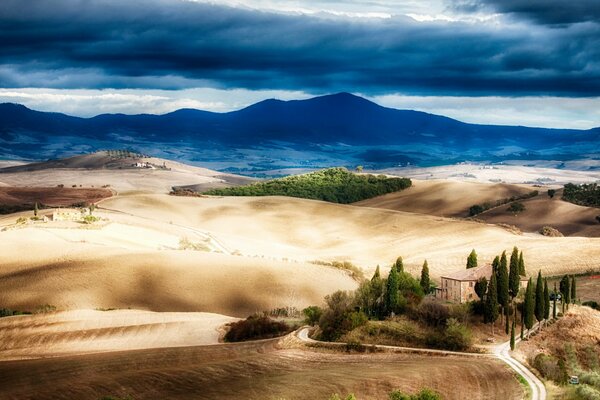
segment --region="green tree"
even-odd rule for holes
[[[493,271],[496,273],[497,273],[498,268],[500,264],[500,257],[498,256],[496,256],[492,262]]]
[[[395,264],[396,269],[398,273],[404,272],[403,260],[401,256],[399,256],[396,261]]]
[[[555,281],[554,285],[554,289],[553,310],[553,319],[556,319],[556,309],[557,293],[558,295],[556,283]]]
[[[512,213],[516,216],[518,214],[522,212],[526,209],[524,204],[520,202],[513,202],[506,210]]]
[[[560,290],[562,297],[562,311],[564,314],[565,310],[565,305],[567,305],[567,309],[568,309],[568,305],[570,302],[570,283],[568,275],[564,275],[559,284]]]
[[[429,270],[427,260],[425,260],[423,264],[421,273],[420,284],[423,289],[424,293],[427,294],[430,292],[430,283]]]
[[[38,206],[38,202],[35,202],[34,209],[34,216],[37,217],[38,215],[39,208]]]
[[[371,280],[368,290],[369,298],[370,316],[379,318],[383,317],[384,313],[385,303],[384,296],[385,292],[384,287],[384,281],[381,277],[379,264]]]
[[[497,278],[495,274],[492,273],[486,296],[484,306],[484,322],[491,324],[492,330],[492,336],[493,334],[495,321],[498,319],[499,313],[499,308],[497,294]]]
[[[376,270],[372,278],[371,277],[371,281],[373,281],[377,279],[381,279],[380,271],[380,267],[381,266],[377,265]]]
[[[321,317],[323,311],[320,307],[316,306],[309,306],[302,310],[303,313],[305,317],[305,323],[312,326],[316,325]]]
[[[535,308],[534,313],[536,318],[539,323],[544,319],[545,311],[545,305],[544,288],[542,275],[540,270],[538,273],[535,292]]]
[[[468,269],[472,268],[476,268],[478,265],[477,254],[474,248],[469,255],[467,259],[466,268]]]
[[[529,279],[526,290],[524,303],[523,308],[524,316],[523,314],[524,319],[524,323],[525,327],[529,330],[533,327],[534,320],[535,306],[535,296],[532,279],[530,277]]]
[[[571,303],[575,304],[576,302],[576,280],[574,276],[571,276],[571,286],[570,295]]]
[[[399,285],[399,278],[396,265],[393,265],[387,279],[385,296],[385,300],[386,312],[389,314],[397,312],[400,300]]]
[[[513,318],[513,322],[511,328],[510,346],[511,350],[514,350],[515,348],[515,321]]]
[[[509,279],[509,293],[512,299],[513,299],[518,295],[520,283],[519,268],[519,255],[517,247],[514,247],[510,258]]]
[[[547,192],[548,196],[551,198],[553,198],[556,192],[556,190],[554,189],[549,189]]]
[[[356,168],[356,172],[361,173],[363,171],[363,167],[362,165],[358,165]]]
[[[519,275],[522,276],[526,276],[525,264],[524,261],[523,252],[521,251],[519,255]]]
[[[544,289],[543,293],[544,299],[544,319],[547,320],[549,319],[550,311],[550,298],[547,279],[544,279]]]
[[[498,303],[502,306],[503,310],[507,309],[509,301],[509,279],[507,265],[507,261],[506,252],[503,252],[501,257],[499,266],[497,270],[498,299]],[[504,313],[506,316],[506,311]]]
[[[481,277],[483,278],[478,279],[475,284],[474,289],[481,301],[483,301],[485,293],[486,293],[488,285],[488,281],[485,277]]]

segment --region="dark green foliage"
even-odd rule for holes
[[[533,363],[534,368],[538,370],[542,377],[553,381],[560,384],[566,384],[568,378],[568,374],[566,372],[566,365],[562,359],[557,359],[556,357],[542,353],[540,353],[534,358]]]
[[[380,271],[380,267],[381,266],[377,265],[376,270],[371,280],[372,281],[377,279],[381,279]]]
[[[303,315],[304,313],[305,319],[305,323],[312,326],[316,325],[319,321],[323,312],[323,311],[320,307],[316,306],[309,306],[302,310]]]
[[[499,266],[496,271],[497,273],[497,277],[498,303],[504,308],[508,307],[509,297],[509,279],[507,265],[507,259],[506,254],[507,253],[503,252],[500,261]]]
[[[550,297],[547,280],[548,279],[544,279],[544,289],[543,293],[544,299],[544,319],[548,320],[549,319],[550,311]]]
[[[270,338],[280,336],[287,333],[291,330],[289,326],[283,322],[273,320],[266,316],[253,315],[244,320],[239,321],[231,324],[229,330],[225,335],[224,339],[228,342],[237,342],[251,340]]]
[[[497,271],[500,264],[500,257],[498,256],[496,256],[493,261],[492,264],[493,270],[496,275],[497,273]]]
[[[473,249],[469,255],[467,260],[466,269],[475,268],[478,266],[477,254],[475,251],[475,249]]]
[[[515,321],[513,318],[513,322],[511,328],[510,345],[510,349],[513,350],[515,349]]]
[[[344,334],[366,322],[368,317],[361,311],[355,311],[354,306],[355,300],[353,294],[345,291],[337,291],[332,294],[325,297],[326,307],[319,321],[319,325],[322,331],[321,335],[321,339],[328,341],[334,341],[338,339]]]
[[[4,309],[0,309],[0,317],[4,317],[22,315],[27,315],[31,314],[31,312],[25,311],[20,311],[8,309],[6,309],[2,308]]]
[[[556,314],[556,310],[557,292],[558,294],[557,290],[556,283],[554,283],[554,288],[553,309],[553,319],[556,319],[557,315]]]
[[[516,215],[517,214],[524,211],[526,209],[524,204],[520,202],[513,202],[507,209],[507,211],[512,213]]]
[[[485,277],[481,277],[475,284],[474,289],[480,300],[483,300],[486,292],[487,291],[488,283],[487,279]]]
[[[386,310],[388,314],[392,313],[397,313],[399,306],[400,302],[399,283],[399,278],[397,270],[395,265],[393,265],[387,279],[386,285],[385,298],[385,304]]]
[[[429,335],[426,339],[428,345],[453,351],[460,351],[468,349],[472,343],[472,335],[470,329],[453,318],[449,318],[446,323],[446,328],[442,331]]]
[[[576,279],[573,275],[571,278],[571,286],[570,295],[571,303],[573,303],[573,305],[576,301]]]
[[[569,277],[568,275],[564,275],[559,284],[561,295],[562,293],[563,313],[565,304],[569,305],[570,301],[570,293],[571,287]]]
[[[430,290],[430,283],[429,270],[427,260],[425,260],[423,265],[422,268],[420,281],[420,285],[426,295]]]
[[[469,208],[469,216],[474,216],[484,212],[492,208],[502,206],[502,205],[514,202],[518,200],[523,200],[531,198],[536,196],[540,193],[537,191],[534,191],[518,196],[513,196],[509,198],[500,199],[492,203],[487,202],[482,204],[478,204],[474,205]]]
[[[486,296],[484,310],[484,319],[485,323],[489,323],[493,324],[497,319],[499,315],[499,309],[497,293],[497,278],[495,274],[492,273]]]
[[[290,176],[244,186],[210,190],[205,193],[211,195],[236,196],[272,196],[276,195],[321,200],[337,203],[347,204],[408,188],[412,183],[410,179],[404,178],[389,178],[383,175],[357,175],[343,168],[332,168],[301,175]]]
[[[564,187],[562,198],[564,200],[579,205],[593,207],[600,207],[600,187],[595,183],[576,185],[568,182]]]
[[[514,299],[518,295],[520,282],[519,269],[519,253],[517,247],[514,247],[510,257],[509,278],[509,291],[510,297]]]
[[[569,377],[569,376],[565,362],[562,358],[558,358],[558,366],[559,372],[558,376],[557,383],[563,385],[567,384]]]
[[[534,323],[535,305],[535,294],[531,277],[528,282],[525,297],[523,308],[523,312],[524,324],[527,329],[531,329]]]
[[[396,261],[395,263],[395,267],[396,267],[398,273],[404,272],[403,260],[401,256],[399,256]]]
[[[419,392],[415,394],[411,395],[405,394],[398,390],[392,391],[389,395],[389,400],[441,400],[442,398],[438,393],[426,388],[424,388]]]
[[[549,189],[547,192],[548,196],[551,198],[553,198],[556,192],[556,190],[554,189]]]
[[[535,316],[538,321],[542,321],[544,319],[545,311],[545,307],[544,286],[541,271],[539,271],[538,274],[535,291],[535,307],[534,312]]]
[[[594,309],[600,311],[600,305],[595,301],[586,301],[581,304],[584,306],[586,306]]]
[[[519,275],[522,276],[526,276],[525,264],[524,261],[523,252],[521,251],[519,255]]]
[[[39,207],[38,209],[38,204],[39,203],[35,202],[34,209],[34,216],[37,217],[38,215]]]
[[[446,325],[447,321],[450,317],[450,309],[448,305],[439,302],[433,301],[424,301],[416,308],[415,312],[415,316],[417,320],[423,322],[429,326],[437,328],[442,327]]]

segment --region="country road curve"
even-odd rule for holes
[[[544,384],[525,366],[511,356],[510,351],[510,342],[506,342],[494,347],[492,354],[484,354],[460,352],[448,351],[432,349],[415,348],[381,345],[377,345],[374,347],[385,349],[395,349],[401,351],[405,351],[434,354],[457,355],[473,357],[488,357],[493,356],[499,359],[505,363],[518,374],[526,380],[531,389],[531,400],[546,400],[547,393]],[[303,327],[296,331],[296,336],[302,341],[310,343],[316,343],[320,341],[309,338],[309,327]],[[335,342],[320,342],[330,344]],[[343,346],[346,343],[338,343]],[[516,342],[520,342],[519,338]]]

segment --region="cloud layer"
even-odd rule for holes
[[[562,18],[557,17],[558,0],[544,0],[545,7],[526,7],[526,3],[539,4],[537,0],[486,0],[452,3],[452,7],[461,9],[489,7],[512,16],[483,23],[439,20],[419,21],[404,15],[392,15],[388,18],[357,18],[327,14],[281,13],[206,3],[171,0],[89,0],[30,0],[3,0],[0,4],[0,88],[74,88],[89,89],[117,88],[174,89],[210,87],[222,89],[287,90],[321,93],[336,91],[352,91],[374,96],[397,92],[420,95],[502,95],[519,96],[542,95],[583,97],[600,95],[600,28],[595,0],[573,0]]]

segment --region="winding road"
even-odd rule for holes
[[[431,349],[415,348],[381,345],[376,345],[377,348],[433,354],[456,355],[472,357],[493,357],[497,358],[505,363],[524,379],[526,380],[531,390],[531,400],[546,400],[547,394],[544,384],[528,368],[512,357],[510,350],[510,342],[505,342],[493,348],[492,354],[483,354],[460,352],[448,351]],[[296,331],[296,335],[302,342],[315,343],[319,342],[309,337],[309,327],[304,327]],[[333,344],[329,342],[320,342],[322,343]],[[345,343],[339,343],[339,345],[345,345]],[[521,341],[517,338],[516,343]]]

